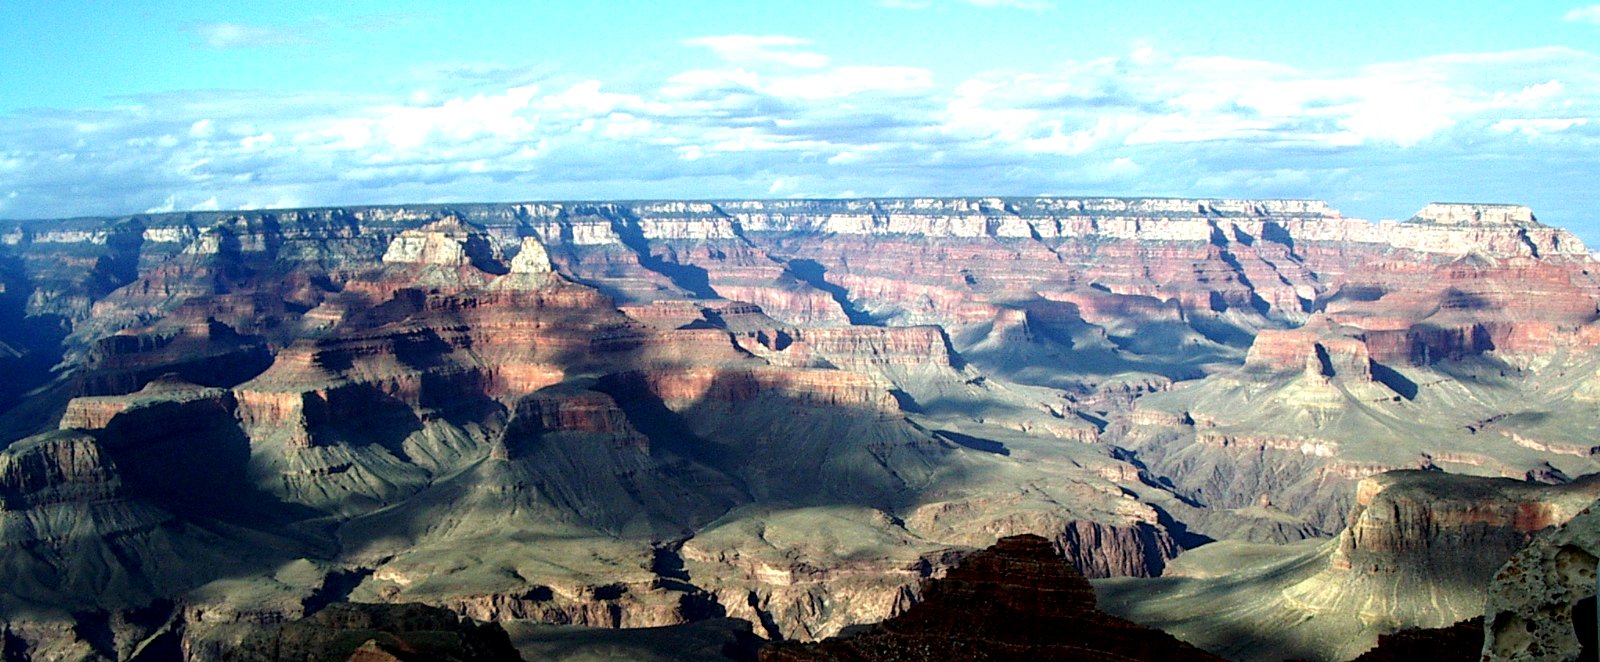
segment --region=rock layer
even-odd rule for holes
[[[1546,531],[1508,561],[1493,578],[1484,609],[1484,637],[1482,655],[1484,660],[1529,661],[1581,660],[1584,652],[1592,653],[1594,644],[1595,597],[1597,564],[1600,560],[1600,514],[1592,506],[1558,528]],[[1588,629],[1587,643],[1580,639],[1579,628]]]
[[[1099,659],[1110,660],[1221,660],[1158,631],[1147,629],[1097,611],[1093,587],[1053,552],[1050,541],[1038,536],[1024,535],[1000,539],[993,547],[967,556],[942,579],[933,580],[923,589],[923,601],[898,616],[866,630],[818,643],[805,645],[777,644],[762,650],[763,661],[840,660],[951,660]]]
[[[1159,574],[1198,534],[1284,540],[1337,530],[1359,480],[1392,468],[1423,466],[1560,483],[1592,463],[1590,431],[1566,424],[1600,383],[1594,264],[1576,239],[1516,208],[1433,206],[1404,223],[1347,220],[1321,202],[1094,198],[965,198],[459,205],[171,214],[0,225],[0,366],[29,371],[0,389],[0,439],[15,451],[14,531],[37,549],[57,549],[26,534],[65,522],[51,507],[107,513],[80,523],[90,553],[43,557],[10,592],[77,611],[13,629],[35,650],[129,649],[181,614],[185,637],[212,651],[236,625],[301,617],[307,599],[421,600],[478,616],[612,626],[672,624],[724,611],[753,619],[768,636],[816,638],[906,609],[955,552],[1023,531],[1042,533],[1086,575]],[[1354,569],[1405,556],[1379,525],[1354,538],[1342,557]],[[231,557],[168,576],[165,560],[216,547]],[[1487,525],[1449,531],[1488,547],[1516,537]],[[794,531],[834,535],[823,547],[794,542]],[[137,611],[150,599],[171,601],[160,618]],[[226,594],[250,596],[259,609],[229,603]]]
[[[1572,484],[1551,486],[1521,481],[1460,476],[1433,471],[1401,471],[1362,479],[1344,531],[1333,541],[1285,547],[1222,543],[1198,548],[1178,558],[1166,577],[1149,580],[1112,580],[1099,585],[1107,611],[1168,632],[1216,653],[1240,660],[1276,660],[1295,658],[1332,661],[1351,658],[1376,644],[1378,636],[1407,628],[1440,628],[1480,615],[1490,577],[1508,558],[1535,536],[1575,517],[1600,491],[1600,477],[1587,477]],[[1492,615],[1485,627],[1493,630]]]

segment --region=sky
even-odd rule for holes
[[[1431,200],[1529,204],[1542,221],[1572,229],[1592,247],[1600,246],[1600,7],[1584,2],[1276,2],[957,0],[374,2],[285,2],[0,0],[0,218],[52,218],[172,211],[426,202],[986,195],[1104,195],[1323,199],[1354,218],[1405,218]]]

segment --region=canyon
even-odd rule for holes
[[[1399,222],[1350,219],[1320,201],[1136,198],[911,198],[907,199],[506,203],[152,214],[0,224],[0,549],[0,610],[6,654],[33,659],[144,659],[175,648],[191,659],[219,659],[281,624],[316,618],[332,605],[420,603],[505,627],[526,652],[553,640],[547,625],[594,633],[701,627],[696,637],[744,639],[714,624],[743,621],[764,640],[814,642],[918,611],[982,549],[1021,535],[1098,583],[1102,608],[1229,657],[1348,659],[1404,627],[1443,627],[1472,616],[1501,564],[1537,534],[1571,520],[1597,497],[1593,409],[1600,396],[1600,266],[1576,237],[1516,205],[1434,204]],[[1210,614],[1260,636],[1229,645],[1183,629],[1179,615],[1221,595],[1253,602]],[[1335,614],[1292,624],[1285,613]]]

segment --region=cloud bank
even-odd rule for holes
[[[391,96],[195,91],[140,97],[114,108],[24,111],[0,119],[0,217],[57,217],[173,210],[472,200],[990,194],[1120,194],[1326,198],[1355,215],[1404,216],[1432,198],[1527,202],[1575,227],[1597,202],[1590,183],[1600,152],[1600,55],[1562,48],[1439,56],[1340,70],[1309,71],[1270,61],[1179,55],[1144,47],[1119,56],[944,81],[927,69],[888,63],[840,62],[804,39],[783,35],[710,35],[683,40],[684,54],[709,51],[716,64],[648,79],[602,81],[525,68],[453,64],[417,74],[417,88]],[[195,32],[221,47],[273,41],[279,34]]]

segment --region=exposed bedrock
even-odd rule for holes
[[[1097,609],[1094,588],[1057,555],[1049,541],[1037,536],[1023,535],[1003,538],[989,548],[969,555],[941,578],[929,580],[920,591],[924,600],[890,619],[839,638],[811,644],[778,643],[762,651],[762,661],[837,660],[1020,660],[1025,659],[1210,660],[1219,659],[1162,633],[1105,614]]]
[[[481,660],[514,662],[522,659],[503,628],[495,624],[479,624],[445,609],[415,604],[368,604],[338,603],[305,618],[276,625],[261,627],[221,657],[228,662],[284,662],[303,660],[342,660],[374,662],[422,659],[445,661]]]
[[[1324,531],[1339,529],[1353,481],[1389,470],[1438,467],[1454,472],[1558,482],[1592,470],[1586,432],[1573,421],[1583,420],[1580,380],[1592,373],[1587,345],[1588,321],[1559,334],[1561,348],[1536,351],[1495,345],[1489,334],[1480,336],[1484,346],[1472,349],[1471,333],[1447,342],[1415,325],[1404,332],[1430,350],[1385,348],[1373,331],[1359,326],[1372,320],[1318,313],[1300,328],[1259,331],[1241,367],[1141,399],[1106,429],[1101,438],[1132,450],[1156,480],[1164,480],[1212,510],[1246,508],[1263,498]],[[1215,515],[1203,512],[1191,525],[1212,536],[1232,537],[1226,527],[1213,527]],[[1499,322],[1482,322],[1477,327],[1484,331]]]
[[[1333,562],[1335,567],[1370,574],[1418,573],[1434,584],[1451,578],[1469,584],[1481,583],[1512,553],[1522,548],[1536,533],[1568,521],[1600,495],[1600,477],[1591,476],[1567,485],[1546,486],[1520,481],[1437,475],[1432,472],[1390,472],[1362,480],[1357,487],[1355,501]]]
[[[643,388],[675,409],[699,406],[735,406],[768,394],[776,394],[797,404],[812,407],[841,407],[882,416],[894,416],[900,409],[883,383],[861,373],[827,370],[764,367],[756,368],[697,368],[654,370],[618,374],[610,379],[617,389]]]
[[[147,333],[126,332],[101,339],[91,348],[85,363],[86,370],[80,372],[76,390],[78,395],[120,395],[137,391],[152,380],[167,374],[174,374],[185,380],[206,386],[229,387],[256,376],[272,363],[271,353],[261,339],[242,336],[226,325],[215,320],[203,319],[174,330],[152,330]]]
[[[1592,654],[1595,643],[1595,601],[1597,564],[1600,560],[1600,513],[1592,506],[1559,527],[1543,532],[1499,569],[1489,586],[1484,612],[1485,636],[1482,651],[1484,660],[1562,662],[1581,660]],[[1578,633],[1587,629],[1587,643]]]
[[[1433,628],[1410,628],[1391,634],[1380,635],[1376,647],[1356,658],[1351,662],[1413,662],[1420,659],[1433,660],[1439,662],[1475,662],[1479,660],[1484,636],[1483,620],[1480,616],[1445,627]]]
[[[1165,577],[1151,580],[1111,580],[1100,585],[1107,610],[1169,632],[1213,652],[1240,660],[1312,659],[1330,661],[1348,659],[1377,644],[1377,636],[1407,628],[1439,628],[1479,615],[1494,571],[1530,540],[1576,516],[1600,491],[1600,478],[1591,477],[1566,485],[1543,485],[1508,479],[1462,476],[1433,471],[1398,471],[1360,480],[1347,526],[1334,541],[1309,541],[1288,547],[1222,542],[1197,548],[1176,559]],[[1591,558],[1589,591],[1593,591]]]
[[[1010,512],[1001,504],[968,501],[959,503],[940,503],[921,507],[907,517],[906,525],[914,530],[930,533],[941,539],[976,547],[1002,537],[1031,533],[1049,538],[1057,551],[1081,573],[1090,577],[1130,576],[1145,577],[1160,575],[1167,562],[1178,555],[1181,549],[1148,506],[1140,504],[1121,504],[1123,521],[1104,522],[1075,517],[1066,512],[1038,509]]]
[[[289,555],[294,545],[269,535],[249,534],[181,513],[215,512],[215,505],[195,504],[184,488],[161,483],[205,482],[203,476],[178,463],[160,474],[139,465],[140,458],[124,445],[141,442],[112,431],[61,430],[17,441],[0,453],[0,544],[8,560],[0,572],[6,592],[0,599],[0,619],[12,624],[28,649],[63,651],[84,638],[103,655],[119,657],[85,632],[107,627],[107,639],[118,619],[132,619],[127,631],[117,630],[118,645],[132,645],[151,633],[147,618],[163,619],[139,611],[224,575],[255,573]],[[145,633],[128,642],[121,638],[143,627]],[[96,436],[123,437],[104,444]],[[211,498],[226,504],[226,495],[210,494]]]
[[[921,580],[941,574],[960,552],[1034,532],[1087,575],[1155,575],[1171,568],[1185,533],[1280,542],[1338,531],[1362,479],[1392,468],[1425,467],[1562,482],[1593,469],[1592,410],[1599,383],[1596,265],[1576,239],[1515,207],[1438,205],[1403,223],[1347,220],[1321,202],[1094,198],[968,198],[448,205],[146,215],[127,219],[0,223],[0,356],[65,357],[44,390],[0,403],[7,532],[19,536],[4,596],[114,614],[169,597],[193,641],[227,642],[232,626],[294,618],[347,592],[369,600],[422,601],[478,616],[610,627],[675,623],[725,612],[751,619],[764,635],[813,639],[912,608]],[[1318,571],[1408,573],[1447,546],[1499,549],[1555,515],[1539,509],[1443,516],[1396,494],[1367,501],[1346,545],[1319,550]],[[63,621],[96,636],[60,635],[65,647],[102,646],[101,626],[68,617],[13,627],[34,646]],[[25,348],[12,346],[13,321],[59,332]],[[158,635],[130,626],[112,648]],[[357,587],[327,588],[324,578],[349,571]],[[1415,548],[1413,533],[1446,542]]]
[[[1202,499],[1208,511],[1245,509],[1260,503],[1263,498],[1310,527],[1308,531],[1337,531],[1342,527],[1344,515],[1352,503],[1351,488],[1356,480],[1398,467],[1362,463],[1350,464],[1318,457],[1315,445],[1302,438],[1270,435],[1192,435],[1140,432],[1134,447],[1156,481],[1166,476],[1183,493]],[[1191,523],[1199,532],[1218,537],[1253,536],[1233,528],[1233,522],[1204,518]],[[1278,535],[1265,531],[1271,538]]]

